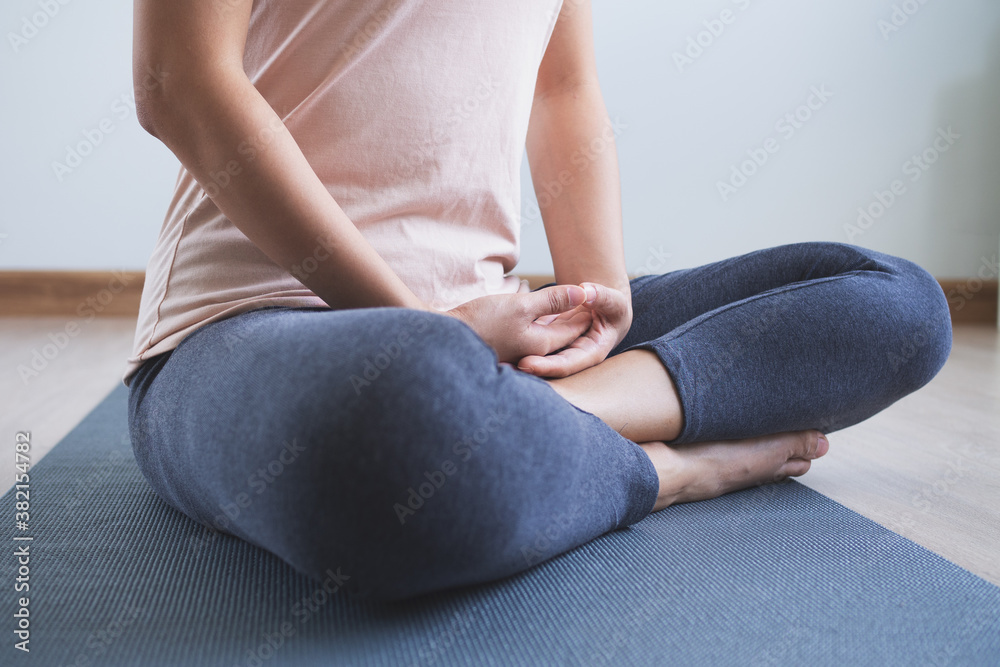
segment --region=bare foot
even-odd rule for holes
[[[801,476],[809,470],[811,460],[826,455],[830,442],[816,429],[768,435],[754,438],[678,445],[669,445],[655,441],[640,444],[656,467],[660,480],[660,491],[653,512],[673,504],[705,500],[752,486],[780,481],[788,477]]]

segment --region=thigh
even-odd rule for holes
[[[141,469],[162,498],[196,520],[259,545],[316,578],[341,566],[359,591],[397,598],[516,573],[612,529],[636,522],[650,512],[659,486],[654,468],[641,449],[596,418],[564,401],[545,381],[497,363],[496,354],[468,325],[446,315],[399,308],[348,309],[262,309],[207,325],[185,339],[155,373],[137,375],[130,393],[130,430]]]
[[[264,508],[304,519],[303,524],[314,519],[308,501],[288,480],[302,481],[308,468],[334,468],[348,463],[358,428],[380,420],[370,397],[378,391],[388,403],[394,367],[401,365],[428,326],[429,318],[418,311],[399,308],[340,310],[313,308],[264,307],[204,325],[182,341],[174,350],[144,364],[130,386],[129,415],[131,436],[138,463],[157,493],[171,505],[207,526],[259,543],[246,520]]]

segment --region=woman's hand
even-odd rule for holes
[[[581,307],[587,297],[584,288],[578,285],[557,285],[531,292],[526,290],[523,282],[521,290],[513,294],[490,295],[474,299],[443,313],[463,321],[496,351],[499,362],[516,363],[524,358],[547,355],[572,343],[591,328],[591,311]]]
[[[619,290],[596,283],[581,283],[588,293],[587,301],[571,310],[542,319],[548,322],[547,326],[563,326],[586,312],[590,314],[590,325],[584,334],[572,341],[570,345],[555,354],[547,355],[531,354],[519,360],[517,368],[541,377],[566,377],[602,362],[616,345],[625,337],[631,325],[632,317],[631,300],[626,294]]]

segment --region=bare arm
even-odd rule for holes
[[[222,0],[206,3],[195,0],[135,0],[133,68],[139,119],[145,129],[165,143],[206,190],[220,210],[264,253],[290,273],[307,257],[319,258],[317,271],[298,279],[334,309],[393,305],[437,312],[419,300],[375,251],[330,195],[279,118],[245,75],[242,62],[252,0]],[[465,322],[496,350],[500,361],[514,361],[528,354],[547,354],[574,339],[586,325],[579,318],[546,326],[534,322],[538,317],[572,310],[585,299],[582,288],[563,284],[532,293],[486,295],[444,313]],[[228,171],[242,143],[274,133],[252,160],[243,160],[228,185],[216,187],[212,175]],[[147,87],[150,72],[157,72],[158,85]],[[316,257],[317,248],[326,258]]]
[[[318,258],[318,270],[294,275],[332,308],[395,306],[432,310],[411,291],[376,252],[328,192],[273,109],[250,82],[243,68],[243,53],[253,0],[202,2],[198,0],[135,0],[133,68],[138,119],[146,130],[161,140],[204,188],[225,216],[270,258],[290,273],[308,257]],[[238,148],[260,138],[253,159],[242,159]],[[157,72],[157,85],[150,85],[149,72]],[[213,180],[212,174],[227,173],[232,177]]]
[[[624,258],[619,173],[613,133],[597,78],[589,0],[565,0],[539,70],[526,144],[529,163],[558,283],[596,282],[620,290],[631,297]]]
[[[567,0],[563,5],[540,65],[526,142],[529,163],[558,284],[582,284],[594,289],[594,296],[583,306],[593,318],[589,329],[565,349],[553,355],[530,355],[521,360],[518,367],[533,374],[551,377],[565,377],[600,363],[627,334],[632,322],[631,288],[624,261],[619,175],[613,133],[597,79],[589,0]]]

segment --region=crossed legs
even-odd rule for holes
[[[827,447],[817,436],[864,420],[930,380],[950,350],[950,322],[943,293],[927,272],[907,261],[841,244],[796,244],[761,251],[707,266],[633,280],[634,321],[628,335],[600,366],[552,383],[497,363],[496,355],[469,326],[449,316],[407,309],[259,309],[208,324],[184,339],[176,349],[144,364],[130,384],[129,425],[139,467],[161,498],[206,527],[255,543],[320,581],[329,570],[345,575],[348,591],[383,599],[394,599],[506,577],[640,519],[666,504],[709,498],[734,489],[803,472]]]
[[[622,435],[640,444],[659,471],[660,489],[654,511],[675,503],[706,499],[746,487],[804,474],[830,447],[824,433],[861,421],[930,380],[943,364],[950,349],[950,321],[943,293],[926,271],[907,260],[846,244],[802,243],[769,248],[694,269],[633,280],[636,321],[628,336],[602,364],[548,383],[568,402],[597,416]]]

